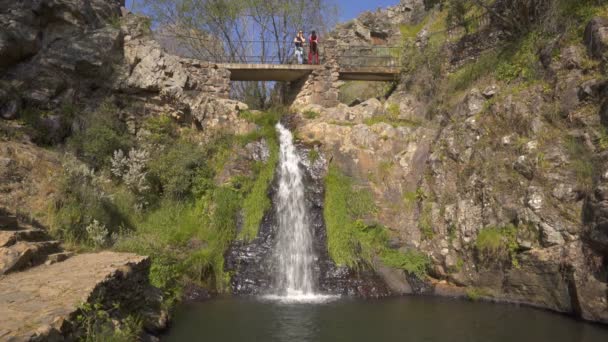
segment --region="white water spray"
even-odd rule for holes
[[[268,296],[266,298],[289,302],[322,302],[335,297],[314,293],[313,264],[314,260],[313,239],[306,206],[302,171],[299,165],[301,161],[295,150],[292,133],[280,123],[275,126],[279,134],[280,145],[279,168],[279,187],[276,199],[277,203],[276,207],[278,223],[277,243],[275,249],[275,255],[278,266],[276,276],[277,294]]]

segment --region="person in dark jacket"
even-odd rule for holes
[[[319,49],[318,47],[319,39],[316,33],[316,31],[312,31],[312,33],[309,38],[309,48],[308,63],[311,64],[319,64]]]

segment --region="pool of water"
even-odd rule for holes
[[[608,341],[608,327],[581,322],[566,316],[526,307],[478,302],[472,302],[431,297],[400,297],[378,300],[342,299],[312,304],[274,301],[254,298],[220,298],[197,304],[183,306],[176,313],[172,328],[162,341],[290,341],[364,341],[368,342],[389,341],[465,341],[469,342],[524,341],[578,342]]]

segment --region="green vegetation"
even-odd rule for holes
[[[490,74],[495,70],[498,57],[495,52],[490,52],[482,54],[474,63],[470,63],[465,65],[448,77],[448,92],[454,92],[461,91],[466,89],[476,81],[481,78]]]
[[[111,157],[114,151],[119,150],[128,151],[133,144],[131,135],[128,133],[126,124],[119,119],[119,111],[111,102],[105,102],[94,112],[82,119],[83,125],[82,130],[74,132],[68,141],[69,146],[75,152],[79,159],[84,161],[95,170],[109,166]]]
[[[489,262],[494,261],[509,260],[516,268],[518,264],[516,257],[516,252],[519,247],[517,240],[517,236],[518,228],[512,225],[507,225],[500,227],[487,227],[481,230],[478,234],[475,244],[476,249],[481,260]]]
[[[419,126],[422,122],[416,120],[404,118],[400,118],[401,110],[399,104],[392,103],[387,106],[387,113],[382,115],[375,115],[370,118],[365,119],[364,122],[367,125],[373,125],[377,123],[387,123],[394,127],[404,126],[409,127],[415,127]]]
[[[490,295],[487,291],[481,288],[472,287],[472,288],[467,289],[466,293],[469,300],[476,301],[480,300],[481,299]]]
[[[507,46],[503,52],[502,60],[496,68],[496,75],[499,80],[512,81],[516,79],[520,79],[524,81],[529,81],[539,78],[539,72],[537,68],[539,64],[537,54],[538,49],[541,43],[541,39],[538,32],[531,32],[511,45]]]
[[[389,237],[387,228],[377,224],[366,224],[363,220],[372,218],[376,210],[372,195],[368,190],[356,189],[352,179],[342,174],[335,165],[330,165],[329,171],[325,181],[326,188],[324,214],[328,237],[328,248],[330,256],[337,264],[355,268],[372,267],[375,256],[379,256],[381,261],[389,266],[402,269],[421,277],[425,274],[430,262],[424,254],[414,250],[409,250],[404,253],[388,248],[388,241]]]
[[[310,120],[317,118],[320,114],[317,112],[312,110],[308,110],[302,113],[306,119],[312,119]]]
[[[80,341],[87,342],[100,342],[107,341],[126,342],[138,340],[143,324],[142,320],[138,316],[129,315],[120,321],[120,329],[114,329],[114,323],[112,319],[112,314],[120,311],[120,307],[115,305],[111,308],[105,308],[99,303],[82,303],[79,307],[79,312],[75,319],[82,331],[83,335]]]
[[[433,238],[435,234],[434,229],[433,231],[431,212],[432,208],[430,203],[423,203],[422,206],[420,215],[419,220],[419,228],[421,232],[424,239],[429,240]]]
[[[238,238],[248,241],[253,240],[257,235],[258,229],[262,221],[265,212],[271,208],[271,202],[267,194],[269,186],[273,178],[275,169],[278,162],[279,147],[276,138],[267,140],[269,143],[270,156],[267,162],[257,165],[259,171],[250,193],[246,196],[243,204],[244,222],[243,228]]]
[[[387,82],[359,81],[346,81],[339,89],[339,95],[338,99],[341,103],[350,104],[357,99],[366,100],[364,99],[379,98],[385,98],[387,95],[394,86],[395,85]]]
[[[413,274],[420,278],[424,277],[430,265],[430,260],[427,255],[412,249],[402,252],[390,249],[385,249],[381,256],[381,260],[388,266],[404,270],[411,274]]]
[[[596,170],[593,160],[593,154],[580,138],[578,139],[573,137],[565,138],[564,144],[567,152],[570,158],[570,169],[572,169],[576,177],[577,182],[580,189],[589,192],[593,186],[593,180]]]
[[[318,159],[320,156],[320,154],[317,149],[313,148],[312,147],[308,153],[308,157],[311,163],[315,163]]]
[[[213,291],[223,292],[227,287],[229,276],[224,270],[224,253],[232,241],[237,238],[249,241],[255,237],[264,214],[271,206],[267,193],[278,159],[278,143],[274,126],[281,116],[282,109],[267,112],[243,113],[244,117],[258,126],[257,130],[245,136],[216,135],[202,144],[199,136],[190,128],[180,127],[167,116],[150,117],[144,120],[137,140],[131,138],[113,105],[103,104],[70,139],[67,147],[88,164],[83,164],[72,158],[66,158],[63,175],[59,178],[59,189],[49,207],[52,233],[78,248],[90,249],[109,248],[152,256],[150,282],[163,290],[168,306],[179,297],[184,282],[195,282]],[[216,184],[216,176],[222,172],[225,163],[235,154],[235,150],[249,142],[263,140],[268,144],[270,155],[268,161],[255,163],[246,161],[251,172],[233,176],[222,184]],[[243,228],[238,238],[236,225],[238,213],[243,214]]]

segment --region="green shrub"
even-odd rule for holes
[[[177,124],[169,116],[165,115],[158,116],[154,116],[147,118],[144,122],[143,127],[150,135],[145,136],[146,140],[156,144],[163,145],[171,143],[175,139],[177,138]]]
[[[207,174],[209,171],[205,169],[204,152],[202,148],[195,144],[181,140],[180,140],[169,146],[162,152],[149,161],[149,178],[157,193],[161,195],[166,195],[176,199],[182,199],[191,196],[194,183],[200,173]]]
[[[69,146],[75,151],[78,157],[86,162],[96,170],[109,165],[113,152],[120,149],[127,152],[132,145],[132,138],[128,132],[126,124],[119,119],[118,114],[118,109],[111,104],[103,103],[95,112],[91,114],[84,120],[85,124],[83,129],[74,133],[68,142]]]
[[[110,197],[103,192],[96,184],[94,175],[86,166],[73,162],[69,162],[64,165],[64,173],[58,178],[58,190],[50,204],[51,230],[53,234],[65,241],[95,247],[103,247],[111,242],[112,234],[118,233],[120,229],[127,230],[132,229],[133,225],[128,216],[115,205]]]

